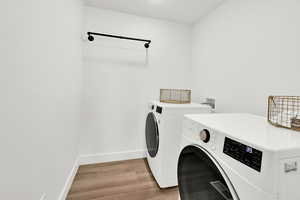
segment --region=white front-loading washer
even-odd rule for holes
[[[300,161],[300,136],[299,132],[274,127],[267,123],[267,119],[263,117],[247,114],[211,114],[209,115],[186,115],[183,124],[183,132],[182,137],[181,150],[178,162],[178,183],[181,200],[300,200],[300,194],[299,185],[300,181],[300,170],[298,169]]]
[[[147,149],[147,159],[150,168],[154,177],[160,188],[165,188],[170,187],[177,186],[177,161],[179,154],[181,137],[182,129],[182,124],[183,118],[185,114],[202,113],[210,113],[211,109],[209,106],[200,104],[193,103],[189,104],[173,104],[163,103],[156,101],[151,101],[149,104],[149,112],[147,116],[145,129],[145,133]]]

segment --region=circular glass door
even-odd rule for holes
[[[208,154],[199,148],[194,146],[187,146],[181,153],[179,158],[178,167],[178,183],[180,194],[181,200],[233,200],[233,197],[225,180],[221,173],[216,165],[208,155]]]
[[[150,112],[147,117],[146,122],[145,135],[146,133],[146,143],[148,152],[151,157],[155,157],[158,151],[159,145],[159,132],[157,122],[155,116],[152,112]]]

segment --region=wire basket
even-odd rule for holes
[[[268,121],[273,125],[279,127],[281,127],[295,130],[300,131],[300,96],[270,96],[268,99]]]
[[[160,89],[160,102],[169,103],[182,104],[186,104],[191,103],[191,90],[179,89]]]

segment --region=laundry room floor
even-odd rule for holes
[[[145,159],[138,159],[134,160],[131,160],[89,165],[80,166],[68,195],[67,200],[178,200],[178,189],[175,187],[168,189],[159,189],[158,185],[157,185]]]

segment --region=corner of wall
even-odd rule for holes
[[[58,200],[65,200],[71,187],[74,180],[77,172],[79,168],[79,157],[77,157],[69,174],[62,190],[60,195],[59,196]]]

